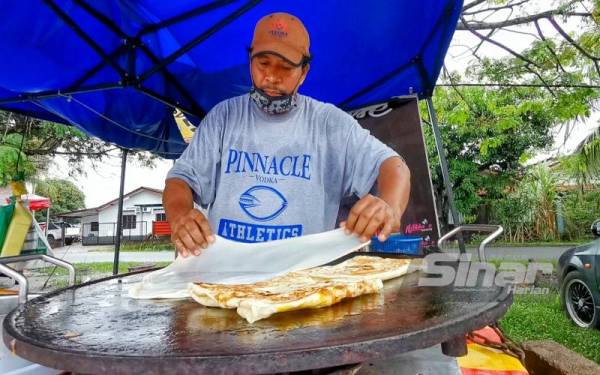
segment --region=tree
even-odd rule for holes
[[[472,0],[465,3],[462,10],[457,30],[467,32],[479,39],[479,43],[467,49],[483,67],[491,62],[487,59],[481,58],[478,54],[482,45],[487,44],[492,45],[513,57],[508,63],[497,66],[502,76],[497,78],[507,78],[507,72],[516,73],[515,79],[491,81],[493,83],[506,83],[510,82],[536,84],[545,87],[549,92],[553,92],[556,85],[581,85],[592,86],[600,84],[600,0],[557,0],[553,1],[515,0]],[[532,48],[525,53],[514,50],[510,42],[516,34],[521,38],[526,37],[531,40]],[[524,75],[529,76],[526,82],[521,81]],[[568,32],[570,27],[576,32]]]
[[[86,159],[96,163],[100,162],[109,156],[110,152],[118,149],[118,147],[97,138],[91,137],[74,127],[32,118],[18,114],[0,111],[0,186],[6,185],[18,171],[24,172],[26,178],[44,175],[48,168],[51,159],[57,156],[63,156],[67,158],[70,167],[69,174],[73,176],[85,173],[84,163]],[[155,157],[146,152],[133,152],[129,155],[134,157],[142,164],[152,166]]]
[[[35,194],[50,198],[52,206],[50,211],[54,214],[58,214],[85,208],[85,194],[70,181],[62,179],[50,179],[39,181],[35,189]]]
[[[600,181],[600,131],[598,131],[588,137],[580,146],[580,154],[583,159],[583,163],[586,171],[589,176],[596,181]]]
[[[14,178],[20,170],[26,176],[32,175],[36,169],[34,163],[22,152],[20,147],[23,137],[19,134],[7,134],[2,139],[2,143],[0,143],[0,186],[4,186]]]
[[[477,37],[479,41],[465,50],[472,56],[468,69],[457,73],[443,70],[440,82],[434,92],[433,102],[436,108],[458,209],[469,223],[475,220],[481,206],[489,206],[491,202],[513,191],[524,175],[522,164],[534,153],[552,145],[551,129],[555,126],[588,117],[600,98],[600,72],[597,68],[600,54],[599,0],[542,2],[517,0],[500,0],[492,1],[472,0],[464,5],[456,33],[468,33]],[[444,196],[433,140],[428,140],[434,180],[440,197]],[[485,43],[505,52],[505,56],[494,58],[481,56],[481,48]],[[519,52],[511,47],[516,34],[530,40],[529,47]],[[565,33],[566,22],[577,25],[574,33]],[[426,110],[422,107],[423,117],[427,118]],[[548,26],[556,32],[549,34]]]

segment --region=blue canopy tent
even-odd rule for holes
[[[191,1],[129,0],[92,1],[88,0],[25,0],[3,3],[3,21],[0,25],[0,109],[75,126],[89,134],[128,149],[146,150],[167,158],[176,158],[186,147],[172,115],[175,107],[180,108],[196,124],[216,104],[224,99],[249,92],[250,84],[247,51],[256,21],[266,14],[277,11],[291,12],[303,20],[311,35],[311,50],[313,58],[309,75],[301,90],[305,94],[345,109],[351,109],[409,94],[430,99],[461,10],[463,0],[388,0],[347,2],[328,0],[313,1],[303,0],[195,0]]]
[[[175,1],[141,0],[133,1],[117,0],[94,2],[87,0],[27,0],[3,4],[3,21],[0,25],[0,108],[75,126],[89,134],[126,148],[147,150],[167,158],[176,158],[186,146],[172,117],[173,107],[179,107],[197,122],[219,101],[250,91],[247,50],[256,21],[269,12],[285,10],[301,18],[311,34],[313,61],[310,74],[302,89],[303,94],[349,109],[387,100],[396,95],[416,94],[422,97],[430,96],[438,76],[462,6],[461,0],[392,0],[343,2],[330,0],[312,1],[267,0],[212,0]]]

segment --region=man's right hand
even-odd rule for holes
[[[171,239],[180,255],[186,257],[189,255],[200,255],[201,249],[205,249],[216,240],[213,234],[208,221],[202,213],[196,209],[191,209],[177,218],[169,224],[172,230]]]

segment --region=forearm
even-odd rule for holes
[[[168,222],[174,222],[182,215],[193,209],[193,199],[192,190],[185,181],[177,178],[171,178],[166,180],[165,188],[163,194],[163,205],[167,218]]]
[[[378,185],[379,197],[385,201],[395,211],[399,221],[407,206],[409,198],[411,186],[410,181],[410,171],[405,162],[400,157],[393,157],[385,160],[380,167],[378,178]]]

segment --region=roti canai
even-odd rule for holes
[[[334,266],[323,266],[301,271],[293,272],[272,279],[251,284],[228,285],[204,283],[190,283],[189,292],[193,299],[204,306],[237,309],[237,313],[251,323],[268,317],[276,313],[303,309],[327,307],[337,303],[344,299],[377,292],[383,289],[383,281],[398,277],[419,269],[421,262],[413,259],[399,259],[368,256],[357,256]]]
[[[384,281],[399,277],[422,268],[422,259],[394,258],[385,258],[373,256],[355,256],[341,263],[331,266],[322,266],[297,272],[303,275],[319,279],[344,279],[353,280],[380,279]]]
[[[294,284],[290,276],[288,285],[281,284],[274,286],[265,285],[261,286],[252,285],[224,285],[200,283],[195,283],[190,290],[192,298],[203,305],[212,307],[237,308],[237,313],[251,323],[277,313],[302,309],[327,307],[339,302],[344,299],[380,291],[383,287],[382,281],[378,279],[370,280],[314,280],[309,283]]]

